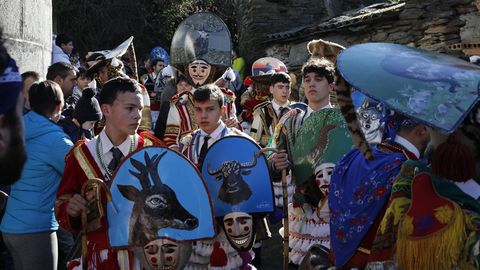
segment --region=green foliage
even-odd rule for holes
[[[126,0],[53,0],[53,7],[55,32],[68,34],[73,37],[75,47],[84,55],[89,51],[112,49],[130,36],[134,35],[134,42],[138,60],[155,46],[161,46],[168,50],[174,33],[179,24],[187,17],[196,11],[203,10],[209,10],[216,13],[225,20],[231,31],[235,29],[234,11],[232,1],[212,0],[140,0],[136,1]]]

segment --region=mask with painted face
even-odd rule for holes
[[[196,87],[200,86],[206,83],[206,82],[209,77],[212,68],[206,61],[200,60],[195,60],[188,65],[188,73],[190,77],[191,80]]]
[[[210,12],[198,12],[186,18],[178,27],[172,39],[170,52],[171,52],[170,66],[172,66],[189,78],[191,84],[196,87],[218,80],[228,67],[232,66],[231,45],[230,33],[225,23],[217,16]]]
[[[190,256],[192,248],[191,242],[180,242],[174,241],[167,239],[158,239],[148,243],[143,248],[145,263],[144,267],[149,267],[147,268],[152,270],[163,269],[169,269],[174,270],[179,269],[183,269],[187,262]]]
[[[315,173],[316,183],[318,187],[322,193],[325,197],[326,199],[328,196],[328,192],[330,184],[331,176],[333,172],[335,165],[334,163],[323,163],[321,164],[315,168]]]
[[[245,251],[249,250],[252,246],[254,242],[255,238],[253,216],[245,212],[232,212],[224,216],[223,221],[223,227],[225,231],[227,238],[231,245],[237,250],[241,251]]]

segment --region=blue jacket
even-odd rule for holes
[[[56,198],[56,192],[64,171],[65,161],[65,157],[73,145],[70,139],[63,131],[61,127],[45,117],[32,111],[24,115],[26,148],[28,157],[23,169],[21,177],[18,181],[11,186],[11,190],[6,209],[0,228],[1,231],[9,233],[30,233],[51,231],[58,229],[58,224],[54,215],[54,205]]]

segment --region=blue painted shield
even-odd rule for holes
[[[248,138],[237,136],[228,136],[219,140],[212,145],[207,152],[202,167],[202,174],[206,182],[214,207],[214,213],[215,217],[221,217],[232,212],[261,213],[272,212],[274,207],[272,187],[266,159],[263,154],[259,154],[260,147]]]
[[[366,43],[347,48],[337,57],[337,65],[343,77],[354,87],[366,95],[378,101],[383,102],[391,109],[415,119],[420,122],[441,130],[448,132],[455,130],[470,110],[479,101],[480,77],[480,67],[447,55],[426,51],[401,45],[384,43]]]
[[[159,238],[168,238],[179,241],[211,238],[215,236],[212,205],[204,182],[192,163],[176,152],[163,147],[145,147],[131,154],[124,160],[113,178],[110,190],[112,195],[112,201],[107,203],[107,214],[109,226],[109,242],[112,247],[143,246],[149,242]]]

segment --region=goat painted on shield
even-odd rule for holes
[[[229,161],[223,162],[221,167],[215,170],[211,170],[209,163],[208,169],[208,173],[215,176],[219,180],[224,179],[218,193],[218,198],[222,201],[226,203],[231,205],[235,205],[240,203],[249,199],[252,194],[251,189],[247,182],[243,179],[242,175],[247,175],[251,173],[251,169],[255,166],[257,162],[257,158],[254,153],[252,162],[241,163],[237,161]]]
[[[198,225],[198,219],[192,215],[182,206],[178,200],[174,190],[162,182],[158,173],[158,166],[159,162],[167,152],[167,151],[159,155],[157,154],[150,158],[147,152],[144,153],[145,165],[131,157],[130,162],[139,172],[129,170],[130,173],[138,179],[142,187],[142,191],[131,185],[117,185],[119,190],[123,196],[134,203],[129,225],[129,245],[143,245],[153,240],[158,238],[158,230],[162,228],[170,228],[186,230],[194,230]],[[152,181],[148,180],[150,175]]]

